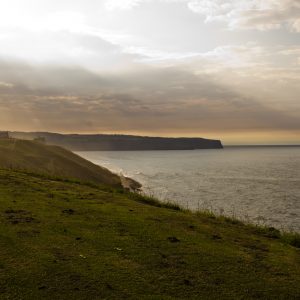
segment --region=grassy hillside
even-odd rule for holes
[[[0,139],[0,167],[34,171],[57,176],[76,178],[86,181],[90,181],[98,183],[102,183],[117,186],[121,185],[120,179],[117,175],[113,174],[107,169],[99,167],[67,150],[57,146],[50,146],[37,142],[13,139]]]
[[[300,299],[300,253],[298,248],[292,246],[275,229],[264,229],[244,225],[226,218],[216,218],[208,214],[195,214],[165,207],[153,200],[119,190],[95,185],[59,180],[53,178],[16,171],[0,169],[0,299],[132,299]]]

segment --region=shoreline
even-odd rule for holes
[[[119,174],[121,175],[117,175],[120,177],[121,183],[124,189],[130,192],[133,192],[137,193],[141,192],[142,184],[135,180],[129,177],[127,177],[122,174]]]
[[[283,231],[300,232],[299,222],[295,214],[289,219],[290,209],[284,210],[286,206],[283,202],[284,198],[274,192],[283,188],[278,182],[273,179],[267,181],[271,188],[270,192],[262,190],[263,186],[268,178],[260,180],[258,183],[256,179],[252,183],[262,189],[254,194],[248,189],[249,180],[254,173],[246,174],[247,176],[241,178],[237,185],[239,193],[229,194],[225,192],[236,192],[236,189],[226,188],[215,192],[214,194],[210,193],[211,189],[224,186],[215,180],[201,181],[201,189],[193,188],[193,184],[198,180],[198,173],[187,174],[187,185],[181,176],[186,176],[176,167],[176,176],[165,169],[164,161],[161,162],[161,158],[169,157],[169,154],[149,154],[150,158],[148,162],[148,154],[140,154],[135,162],[135,154],[101,154],[101,152],[91,154],[77,153],[95,163],[102,164],[107,168],[122,178],[123,187],[130,191],[135,191],[149,197],[155,196],[156,198],[165,203],[169,201],[175,204],[179,204],[183,209],[189,209],[195,212],[204,210],[213,212],[218,215],[225,215],[231,217],[237,218],[242,221],[258,225],[272,226]],[[265,202],[268,206],[272,203],[277,203],[284,209],[280,212],[276,209],[276,205],[272,205],[272,209],[268,211],[260,204]],[[154,174],[160,171],[160,163],[164,165],[163,169],[167,174],[153,178]],[[298,194],[295,188],[287,200],[291,199],[289,203],[293,203],[293,196]],[[175,159],[183,159],[185,155],[182,150],[182,154],[174,154]],[[297,182],[293,180],[287,185],[296,188]],[[147,163],[153,164],[148,166],[152,169],[148,172],[143,172],[144,166],[148,171]],[[200,154],[191,154],[196,158],[202,158]],[[229,152],[229,158],[231,158],[234,152]],[[213,154],[213,157],[220,157],[220,154]],[[178,165],[184,168],[184,161]],[[173,162],[172,158],[168,163]],[[249,203],[251,197],[256,197],[251,200]],[[171,173],[171,177],[166,176]],[[230,178],[230,183],[234,179]],[[127,175],[130,179],[126,180]],[[261,153],[265,154],[265,150]],[[200,175],[200,179],[204,177]],[[123,155],[125,159],[123,162]]]

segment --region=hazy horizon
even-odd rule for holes
[[[105,0],[101,1],[65,0],[23,0],[0,1],[0,130],[19,131],[42,131],[66,133],[81,133],[126,134],[150,136],[201,137],[221,140],[225,145],[262,144],[300,144],[300,3],[296,0],[246,0],[242,1],[214,0]]]
[[[152,137],[173,138],[202,138],[207,139],[220,140],[224,147],[238,146],[245,147],[250,146],[248,147],[255,146],[279,146],[277,147],[284,146],[293,146],[300,147],[300,143],[275,143],[233,143],[227,143],[225,142],[221,139],[217,137],[198,136],[192,135],[188,136],[172,135],[145,135],[136,133],[119,133],[109,132],[105,133],[97,132],[86,132],[82,133],[74,132],[61,132],[39,131],[18,131],[4,130],[4,132],[8,132],[15,133],[19,132],[22,133],[48,133],[52,134],[71,135],[91,135],[89,136],[98,135],[130,135],[144,137]]]

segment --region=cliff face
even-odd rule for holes
[[[183,150],[206,149],[222,149],[223,147],[221,141],[199,138],[172,138],[152,137],[148,137],[124,135],[89,135],[69,134],[65,135],[61,134],[40,132],[27,133],[17,132],[12,132],[9,134],[13,137],[23,139],[34,139],[40,137],[45,138],[47,143],[50,144],[58,145],[73,151],[115,151],[150,150]]]

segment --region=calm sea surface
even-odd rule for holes
[[[167,151],[85,152],[76,152],[81,156],[95,163],[103,166],[117,173],[121,173],[139,181],[143,186],[144,192],[155,196],[162,200],[175,202],[184,207],[195,210],[200,209],[208,209],[218,213],[241,218],[257,223],[270,225],[284,229],[300,231],[300,147],[252,147],[244,148],[231,147],[220,150]]]

